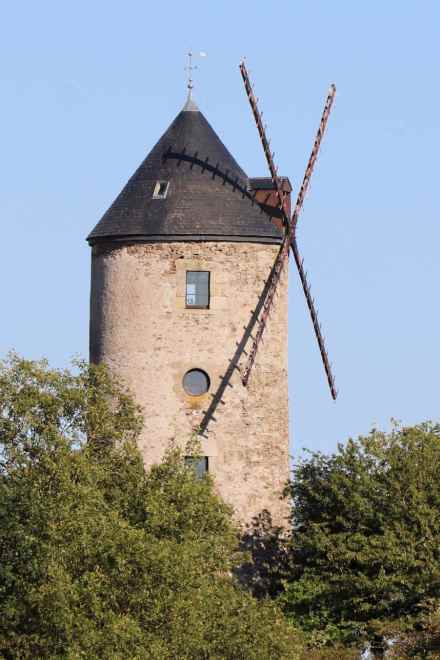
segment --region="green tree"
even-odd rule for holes
[[[0,366],[0,656],[6,658],[155,658],[241,658],[245,659],[294,658],[299,654],[298,636],[272,602],[258,602],[240,588],[232,576],[234,567],[242,560],[229,508],[214,494],[210,478],[198,480],[177,449],[170,449],[163,462],[146,473],[135,443],[143,420],[130,397],[104,368],[79,364],[75,373],[50,369],[46,362],[30,362],[14,356]]]
[[[395,642],[392,647],[389,653],[389,658],[428,658],[433,660],[440,658],[440,601],[429,600],[421,606],[421,615],[411,630],[405,630],[400,633],[394,635]]]
[[[316,644],[325,644],[337,640],[359,643],[364,639],[371,639],[379,650],[384,637],[391,638],[396,630],[411,629],[419,619],[423,602],[440,598],[440,429],[438,425],[427,423],[410,428],[396,427],[388,434],[373,430],[369,436],[349,441],[332,455],[310,454],[296,466],[289,489],[294,502],[292,538],[290,542],[290,569],[285,581],[285,591],[280,598],[286,613],[305,630]]]

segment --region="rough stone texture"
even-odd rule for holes
[[[104,361],[125,380],[144,410],[145,424],[140,443],[146,467],[158,461],[171,442],[185,446],[219,388],[263,289],[279,248],[275,245],[217,242],[194,243],[176,242],[170,243],[101,244],[93,247],[92,267],[90,349],[92,362]],[[209,471],[214,474],[217,491],[234,509],[239,520],[245,523],[264,509],[270,510],[275,524],[282,524],[287,511],[286,506],[279,498],[289,472],[287,364],[287,268],[278,289],[278,295],[247,388],[242,385],[239,372],[235,369],[202,439],[203,454],[209,457]],[[185,309],[186,270],[208,270],[211,274],[210,309]],[[190,368],[201,368],[209,374],[211,381],[210,391],[201,397],[187,396],[182,385],[183,376]],[[239,365],[244,366],[246,356],[242,355]]]

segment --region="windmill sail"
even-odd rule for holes
[[[278,204],[283,216],[285,231],[285,236],[276,260],[272,275],[272,279],[263,308],[257,332],[242,375],[242,382],[246,387],[274,300],[276,291],[291,247],[299,275],[314,329],[331,394],[334,400],[337,396],[337,391],[318,317],[297,244],[296,237],[296,227],[313,171],[314,167],[336,93],[335,85],[331,85],[325,104],[324,109],[300,190],[297,199],[294,211],[291,220],[287,214],[287,199],[282,190],[281,184],[270,148],[256,100],[245,64],[241,61],[240,70],[246,91],[263,147],[266,158],[278,199]]]

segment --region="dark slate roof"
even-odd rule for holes
[[[131,241],[222,240],[264,242],[280,242],[281,234],[268,215],[254,199],[249,179],[223,144],[201,112],[191,99],[178,115],[140,166],[90,234],[87,240],[92,244],[101,239]],[[166,199],[153,199],[153,192],[157,181],[169,181]]]
[[[275,187],[271,178],[269,177],[255,177],[249,179],[249,185],[252,190],[275,190]],[[292,187],[288,178],[289,177],[280,177],[282,187],[289,192],[292,192]]]

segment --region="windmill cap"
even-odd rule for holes
[[[271,220],[270,216],[254,198],[250,180],[214,131],[189,94],[186,104],[125,186],[87,238],[90,244],[103,240],[110,241],[147,241],[222,240],[279,243],[282,239],[282,233]],[[163,184],[164,195],[158,197],[155,193],[159,184]]]

